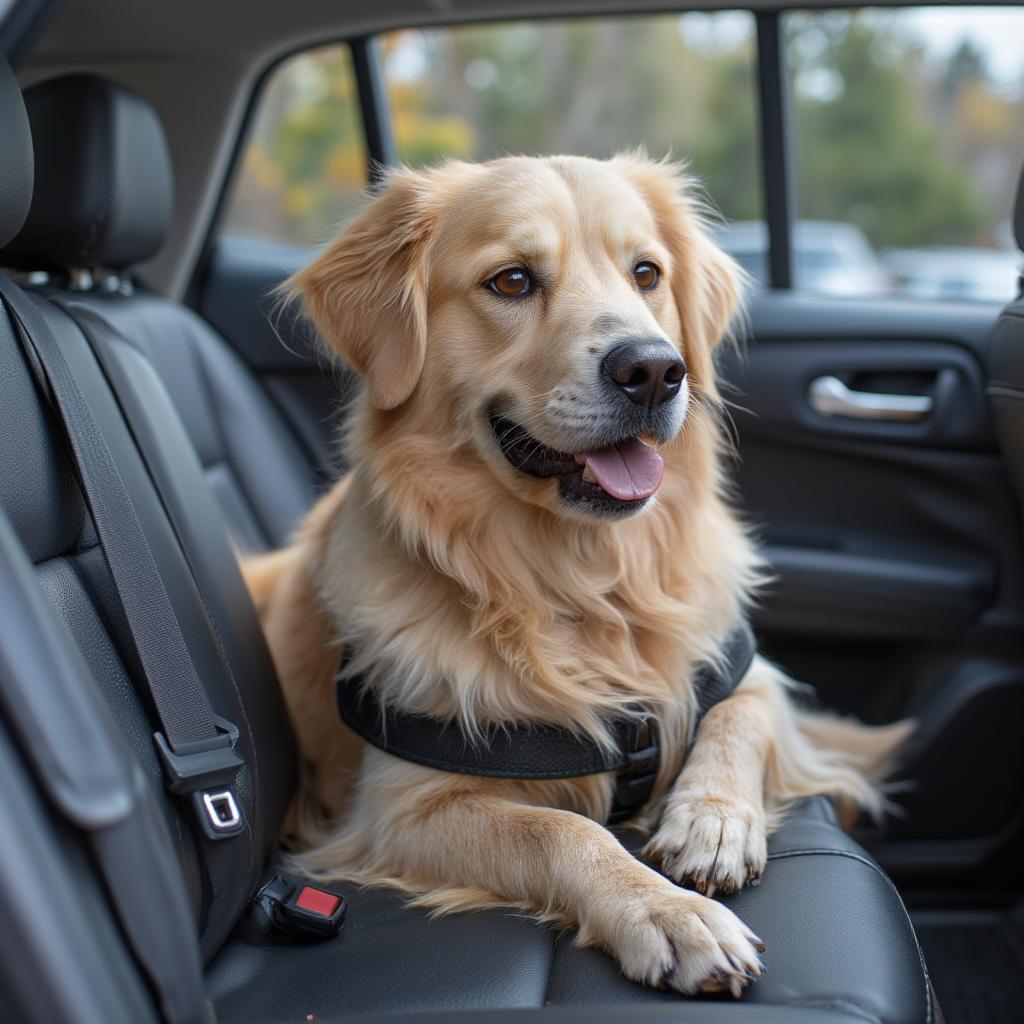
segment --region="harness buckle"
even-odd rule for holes
[[[154,733],[154,741],[163,769],[167,788],[176,795],[190,797],[195,815],[205,835],[214,840],[228,838],[242,832],[245,828],[244,815],[234,790],[234,781],[244,762],[234,749],[240,731],[229,720],[214,715],[217,735],[209,739],[181,745],[174,751],[162,731]]]
[[[625,757],[625,765],[616,773],[613,805],[608,821],[613,824],[628,820],[649,798],[655,783],[660,762],[660,750],[657,734],[657,721],[652,712],[641,711],[624,721],[621,750]]]

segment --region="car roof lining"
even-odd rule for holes
[[[161,252],[141,268],[148,285],[172,298],[182,298],[209,231],[256,87],[270,68],[286,55],[324,43],[401,28],[488,21],[709,10],[777,10],[785,4],[756,0],[741,4],[647,0],[638,5],[627,0],[522,0],[509,6],[481,0],[379,0],[374,4],[340,4],[335,0],[301,0],[264,6],[255,18],[251,0],[178,0],[173,4],[141,4],[133,0],[77,0],[64,5],[18,71],[22,86],[68,71],[90,71],[109,75],[138,92],[154,106],[163,120],[174,165],[176,192],[174,225]],[[844,4],[805,1],[791,6],[835,8]],[[885,1],[870,6],[912,6]]]

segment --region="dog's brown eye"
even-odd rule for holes
[[[487,286],[496,293],[503,296],[518,298],[529,294],[533,287],[533,281],[528,271],[518,267],[505,270],[496,275],[487,282]]]
[[[658,269],[654,264],[647,262],[640,262],[634,267],[633,272],[634,279],[637,286],[640,290],[647,291],[653,289],[658,283],[660,274]]]

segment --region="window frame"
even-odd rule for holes
[[[787,10],[800,9],[800,4],[763,10],[739,5],[720,8],[747,12],[755,22],[755,75],[758,86],[756,99],[759,127],[762,202],[767,230],[768,288],[775,290],[791,290],[793,281],[791,244],[795,187],[790,126],[792,122],[783,20]],[[251,95],[211,223],[209,242],[215,239],[249,137],[249,131],[267,83],[278,69],[291,58],[321,47],[343,45],[349,48],[356,85],[356,97],[367,160],[367,182],[370,186],[380,180],[388,167],[398,162],[389,101],[379,50],[379,40],[384,31],[326,39],[283,54],[261,72]],[[654,11],[609,11],[580,14],[539,16],[529,20],[581,21],[601,17],[641,17]],[[711,13],[716,9],[683,7],[657,10],[659,14]],[[504,15],[489,19],[476,19],[462,24],[492,24],[516,20]],[[386,32],[401,28],[457,27],[440,23],[420,26],[389,26]]]

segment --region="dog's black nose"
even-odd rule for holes
[[[684,361],[671,345],[663,340],[622,343],[612,349],[604,359],[602,366],[604,375],[633,402],[644,407],[652,408],[672,399],[679,392],[686,370]]]

